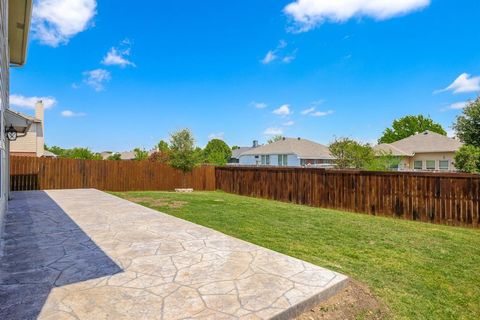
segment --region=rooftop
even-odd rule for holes
[[[375,147],[376,151],[390,152],[394,155],[399,156],[412,156],[418,153],[452,152],[456,152],[463,144],[459,141],[455,139],[430,131],[426,131],[421,133],[416,134],[404,139],[388,144],[380,144]]]
[[[242,156],[247,155],[260,155],[283,154],[293,154],[297,155],[300,159],[333,159],[327,146],[306,139],[296,138],[282,138],[284,139],[268,144],[264,145],[254,149],[249,150],[241,154]]]

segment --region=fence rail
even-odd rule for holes
[[[12,156],[10,164],[10,183],[12,191],[29,190],[62,189],[87,188],[93,188],[110,191],[143,191],[150,190],[167,191],[182,187],[190,187],[196,190],[215,190],[215,166],[204,166],[196,168],[192,172],[187,174],[166,165],[144,161],[114,161],[92,160],[61,159],[26,157],[18,157]]]
[[[447,173],[382,172],[348,171],[301,168],[263,168],[241,167],[224,167],[216,169],[216,185],[218,189],[231,193],[326,208],[365,213],[373,215],[394,217],[442,224],[480,227],[480,176],[474,175]]]

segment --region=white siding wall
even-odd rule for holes
[[[239,160],[239,164],[242,165],[261,165],[261,156],[258,156],[258,158],[255,158],[255,156],[245,155],[247,156],[240,156]],[[295,155],[289,155],[287,156],[288,166],[300,166],[300,159]],[[277,166],[278,164],[278,156],[277,154],[274,154],[270,155],[270,165],[273,166]]]
[[[7,154],[7,148],[4,131],[4,110],[8,108],[9,88],[9,63],[8,40],[8,33],[7,29],[8,23],[8,13],[7,0],[0,0],[0,190],[0,255],[1,253],[1,239],[3,235],[4,221],[7,199],[7,183],[8,175],[6,158]]]

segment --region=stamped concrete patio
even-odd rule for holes
[[[4,256],[0,258],[0,319],[168,319],[290,319],[343,288],[348,280],[345,276],[231,237],[215,231],[138,205],[99,191],[89,189],[24,192],[14,193],[6,220]]]

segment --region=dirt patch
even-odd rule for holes
[[[146,197],[127,197],[126,200],[137,203],[145,203],[152,206],[165,207],[171,208],[173,209],[180,208],[187,204],[187,202],[183,201],[170,201],[163,199],[157,199]]]
[[[350,283],[344,290],[333,297],[309,310],[296,319],[299,320],[331,320],[362,319],[375,320],[388,318],[388,308],[372,294],[367,286],[357,281],[350,279]]]

